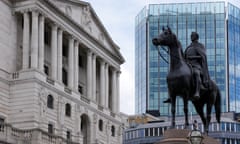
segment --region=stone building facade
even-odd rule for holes
[[[113,144],[122,143],[122,124],[119,109],[119,87],[120,65],[124,63],[124,59],[120,52],[119,47],[114,43],[89,3],[78,0],[0,0],[0,6],[1,10],[0,15],[0,109],[0,142],[14,143],[55,144],[71,143],[90,144]]]

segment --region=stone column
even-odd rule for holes
[[[31,68],[37,68],[38,66],[38,35],[39,37],[38,32],[38,26],[39,22],[38,24],[39,13],[36,11],[32,11],[32,27],[31,42]]]
[[[59,29],[58,32],[58,39],[57,37],[58,41],[58,45],[57,48],[58,46],[57,54],[58,52],[57,57],[58,58],[57,61],[58,61],[57,64],[57,70],[58,68],[57,73],[57,78],[61,83],[62,81],[62,51],[63,47],[62,49],[63,34],[63,30]]]
[[[45,71],[44,70],[44,17],[45,16],[41,15],[39,21],[39,54],[38,67],[41,72]]]
[[[69,47],[68,52],[68,87],[72,89],[73,89],[74,85],[73,82],[74,84],[73,80],[74,72],[74,40],[72,36],[69,36],[69,41],[68,45],[69,43],[68,49]]]
[[[116,106],[117,108],[116,103],[116,71],[115,68],[112,72],[112,111],[115,112],[116,112]]]
[[[95,101],[97,100],[96,95],[96,56],[97,55],[93,54],[92,61],[92,100]]]
[[[90,98],[91,98],[92,94],[92,88],[91,90],[92,86],[92,52],[89,50],[88,49],[87,56],[87,97]]]
[[[74,59],[75,63],[73,64],[75,64],[74,69],[74,83],[76,91],[78,91],[78,85],[79,77],[78,79],[79,69],[79,43],[80,42],[76,41],[74,47],[74,52],[75,50],[74,55]]]
[[[107,108],[109,108],[109,66],[110,65],[106,64],[105,69],[105,84],[106,82],[105,87],[105,92],[106,102],[105,103]]]
[[[54,80],[56,80],[57,76],[57,26],[56,24],[52,24],[51,27],[51,78]]]
[[[29,14],[28,12],[24,12],[24,22],[23,37],[23,53],[22,64],[22,68],[25,69],[29,68],[29,46],[30,42],[29,44],[30,36],[30,21]]]
[[[105,106],[105,63],[102,59],[100,62],[100,104],[103,106]]]
[[[120,85],[120,76],[121,72],[119,71],[117,71],[116,78],[116,103],[117,109],[116,107],[116,112],[119,113],[120,109],[120,104],[119,106],[120,102],[120,89],[119,91]]]

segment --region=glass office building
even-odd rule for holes
[[[204,44],[207,50],[208,67],[211,78],[216,82],[221,91],[222,98],[221,103],[223,112],[231,111],[240,112],[240,29],[240,6],[237,6],[229,2],[221,1],[217,2],[180,3],[156,4],[151,4],[142,9],[136,17],[135,22],[135,113],[145,113],[149,110],[159,110],[160,115],[170,115],[170,104],[164,104],[163,101],[167,99],[168,94],[166,78],[169,68],[169,64],[164,61],[162,57],[163,57],[168,60],[169,58],[168,54],[160,48],[155,47],[152,43],[152,38],[156,37],[164,26],[169,26],[177,36],[181,43],[184,50],[191,42],[190,38],[191,32],[195,31],[199,33],[199,41]],[[181,98],[177,98],[177,115],[183,115],[183,103]],[[189,105],[189,111],[195,113],[195,110],[190,102]],[[162,58],[158,53],[159,48]]]

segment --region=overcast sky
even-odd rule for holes
[[[84,0],[90,3],[93,8],[114,42],[120,47],[120,51],[124,57],[126,61],[121,67],[122,72],[120,76],[120,111],[129,114],[134,114],[134,98],[135,100],[134,91],[134,26],[135,22],[134,21],[135,17],[140,11],[142,9],[149,4],[165,3],[184,2],[182,1],[189,2],[197,2],[194,0],[177,0],[179,1],[173,0]],[[197,1],[205,2],[210,0],[199,0]],[[231,0],[234,1],[239,2],[239,0]],[[222,1],[220,0],[211,0],[214,1]]]
[[[134,114],[134,76],[134,21],[135,17],[145,5],[151,1],[147,0],[87,0],[91,5],[96,13],[115,43],[120,47],[120,51],[125,59],[127,61],[121,66],[120,85],[120,111],[127,114]]]

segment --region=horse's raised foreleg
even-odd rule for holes
[[[188,99],[186,99],[188,98],[184,99],[184,106],[185,120],[185,128],[188,128],[189,124],[188,117]]]
[[[172,120],[172,126],[170,127],[175,128],[175,119],[176,105],[176,96],[175,95],[171,95],[171,106]]]

